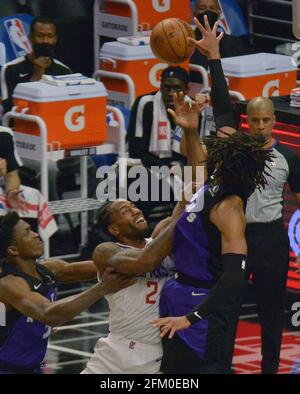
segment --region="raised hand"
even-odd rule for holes
[[[38,57],[33,60],[34,67],[33,69],[33,73],[31,79],[31,81],[37,81],[41,79],[47,68],[48,68],[51,66],[52,62],[51,58],[47,57]]]
[[[205,102],[199,100],[195,102],[190,100],[186,100],[183,92],[173,94],[175,110],[169,109],[167,110],[173,119],[176,125],[180,127],[185,130],[193,129],[194,130],[198,130],[199,122],[199,115],[205,106]]]
[[[202,39],[198,41],[188,37],[188,42],[197,48],[209,59],[219,59],[220,57],[219,44],[224,35],[223,32],[218,35],[217,34],[218,22],[215,23],[212,30],[210,26],[206,14],[204,17],[205,27],[199,22],[197,18],[194,18],[194,22],[202,34]]]

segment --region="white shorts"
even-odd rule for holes
[[[95,345],[94,354],[88,362],[86,367],[80,374],[154,374],[159,373],[162,355],[162,348],[161,344],[151,345],[124,338],[110,333],[109,336],[104,338],[100,338]]]

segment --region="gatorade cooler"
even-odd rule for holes
[[[163,19],[170,18],[180,18],[189,22],[190,20],[190,0],[123,0],[119,2],[116,0],[104,0],[103,8],[99,14],[99,22],[98,33],[103,36],[116,38],[120,36],[129,36],[137,34],[139,28],[143,30],[151,30],[159,22]]]
[[[36,115],[42,118],[46,124],[48,135],[48,144],[52,144],[51,149],[55,150],[79,147],[85,147],[93,145],[97,145],[106,141],[106,111],[107,93],[103,84],[95,81],[96,84],[67,86],[55,86],[41,82],[31,82],[18,84],[13,95],[14,103],[19,110],[26,108],[30,109],[26,114]],[[19,120],[15,120],[15,129],[19,132],[36,136],[41,135],[38,126],[34,123]]]
[[[101,80],[105,85],[108,91],[108,100],[110,105],[124,105],[128,108],[131,108],[132,103],[129,102],[129,89],[133,90],[130,95],[135,98],[139,96],[160,89],[160,77],[163,70],[168,67],[168,64],[162,62],[156,58],[151,50],[150,45],[141,45],[139,46],[127,45],[118,41],[106,43],[102,46],[100,53],[100,69],[104,71],[109,71],[118,75],[111,74],[111,76],[105,77],[101,76]],[[189,62],[187,61],[179,65],[184,68],[188,69]],[[119,79],[120,74],[126,77],[123,79]],[[132,83],[128,84],[128,77],[132,81]]]
[[[250,99],[257,96],[263,96],[267,97],[272,96],[289,95],[292,89],[296,87],[297,67],[294,65],[291,57],[277,54],[265,53],[257,53],[257,54],[233,57],[222,59],[222,64],[225,75],[228,79],[230,90],[237,91],[243,94],[246,99]]]

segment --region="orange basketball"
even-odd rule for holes
[[[195,39],[195,34],[189,23],[177,18],[170,18],[168,19],[164,19],[155,26],[151,34],[150,41],[151,48],[155,56],[168,63],[178,64],[189,58],[193,54],[194,47],[188,44],[187,38],[190,37]]]

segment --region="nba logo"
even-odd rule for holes
[[[131,340],[129,344],[129,349],[134,350],[136,342]]]
[[[224,11],[222,7],[221,1],[219,0],[219,5],[221,10],[221,14],[218,20],[218,26],[221,27],[222,31],[224,31],[225,34],[231,34],[231,31],[229,25],[225,16]]]
[[[4,22],[6,30],[16,57],[24,56],[27,54],[31,52],[31,45],[26,34],[24,27],[22,23],[19,19],[15,18],[13,19],[9,19]]]

